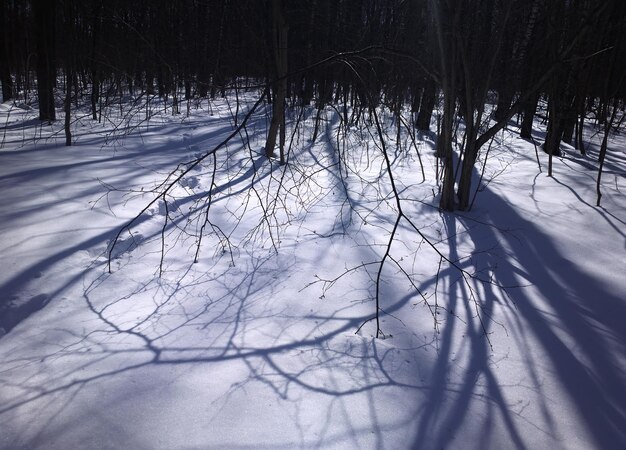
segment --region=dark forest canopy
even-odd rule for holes
[[[428,131],[436,104],[442,112],[439,125],[438,154],[445,163],[452,156],[452,122],[460,118],[466,122],[465,167],[461,172],[458,199],[444,189],[441,207],[453,210],[456,200],[462,209],[469,207],[464,188],[480,148],[517,113],[522,118],[521,135],[529,138],[539,99],[547,99],[548,132],[544,148],[550,154],[558,154],[561,139],[584,151],[581,131],[586,118],[612,129],[615,109],[623,109],[626,92],[626,3],[622,0],[274,0],[105,0],[2,0],[1,18],[0,77],[4,101],[16,99],[37,88],[41,120],[55,120],[54,90],[58,79],[66,80],[66,121],[70,111],[73,92],[90,99],[94,119],[103,96],[144,94],[186,99],[226,94],[226,90],[267,86],[268,100],[279,98],[274,117],[284,114],[283,104],[323,106],[336,103],[369,108],[383,105],[394,111],[409,103],[417,128]],[[485,124],[484,116],[487,112],[494,122]],[[268,144],[268,155],[272,155],[274,141]]]
[[[626,70],[625,26],[626,6],[623,1],[577,0],[466,0],[462,1],[390,0],[289,0],[281,3],[288,29],[288,64],[292,94],[309,100],[315,89],[316,97],[331,83],[355,85],[355,73],[339,61],[305,70],[315,64],[338,53],[370,50],[350,60],[370,86],[385,92],[418,96],[432,78],[441,84],[441,56],[450,60],[445,65],[458,64],[458,83],[462,85],[464,58],[469,57],[469,76],[491,78],[490,88],[507,97],[520,92],[554,64],[561,63],[559,82],[598,97],[606,91],[624,96],[625,84],[619,75]],[[45,51],[56,69],[62,69],[72,59],[87,88],[95,75],[101,80],[122,79],[142,89],[152,86],[163,91],[171,91],[174,83],[191,83],[192,95],[203,95],[208,88],[228,86],[237,77],[267,78],[272,76],[272,2],[253,0],[141,0],[130,2],[122,0],[2,0],[2,79],[5,97],[13,95],[27,83],[29,72],[36,69],[40,36],[45,37]]]

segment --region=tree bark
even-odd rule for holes
[[[8,66],[3,64],[0,70],[1,71],[0,76],[0,81],[2,85],[2,101],[5,102],[12,100],[14,98],[13,89],[13,82],[11,76],[10,70],[9,70]]]
[[[288,28],[281,0],[272,0],[272,43],[274,59],[275,73],[275,78],[273,83],[274,97],[272,105],[272,118],[265,148],[266,157],[273,157],[277,136],[279,133],[280,162],[284,165],[285,161],[284,147],[285,141],[285,102],[287,87],[287,52],[288,44],[287,40]]]
[[[520,136],[525,139],[532,139],[532,129],[535,115],[540,96],[538,93],[534,95],[529,100],[525,101],[522,107],[523,115],[522,123],[521,125]]]
[[[502,89],[498,93],[498,101],[496,109],[494,113],[494,117],[496,121],[498,121],[505,117],[513,101],[514,94],[512,89],[507,87]]]
[[[419,112],[416,121],[416,127],[422,131],[430,131],[430,124],[434,107],[436,102],[437,90],[436,86],[433,80],[428,80],[421,96],[419,107]]]
[[[549,99],[548,106],[548,125],[546,138],[542,149],[548,154],[552,156],[560,156],[560,143],[563,137],[564,125],[562,106],[559,99],[555,96]],[[550,170],[548,175],[551,175]]]
[[[64,122],[64,128],[66,139],[66,146],[72,146],[71,123],[71,109],[72,87],[74,83],[74,72],[72,67],[68,65],[66,68],[66,92],[64,104],[64,111],[65,115]]]
[[[73,4],[73,0],[64,0],[64,9],[65,35],[69,37],[67,45],[65,49],[65,91],[64,111],[65,115],[64,120],[64,128],[66,139],[66,146],[72,146],[71,123],[71,111],[72,89],[74,85],[75,77],[75,55],[74,38],[75,36],[73,23],[74,19]]]
[[[7,2],[1,2],[0,5],[0,83],[2,83],[2,101],[7,102],[13,99],[13,80],[11,77],[11,71],[9,59],[9,32],[7,24],[8,8]]]
[[[37,68],[37,85],[39,105],[39,118],[43,121],[52,121],[56,120],[54,97],[53,89],[55,84],[56,72],[54,60],[55,14],[55,0],[33,0],[33,6],[36,26]]]
[[[13,81],[11,76],[11,72],[9,58],[9,35],[6,18],[7,14],[5,2],[2,2],[0,8],[0,82],[2,85],[2,101],[5,102],[12,100],[14,97]]]

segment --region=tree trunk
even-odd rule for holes
[[[521,128],[520,132],[520,136],[525,139],[530,139],[532,136],[532,129],[537,106],[539,101],[539,95],[535,94],[529,101],[525,102],[522,109],[523,111],[523,116]]]
[[[71,110],[72,90],[75,80],[75,57],[74,36],[75,38],[73,23],[74,19],[73,4],[73,0],[64,0],[64,9],[65,35],[69,37],[67,46],[65,48],[65,91],[64,111],[65,115],[64,122],[64,127],[66,139],[66,146],[72,146],[71,123]]]
[[[564,126],[563,113],[560,102],[557,98],[554,97],[549,99],[548,108],[548,126],[546,138],[542,149],[548,154],[552,156],[561,156],[560,147],[560,143],[563,136]]]
[[[513,100],[514,94],[511,88],[507,87],[502,89],[498,94],[498,101],[496,109],[494,113],[494,117],[496,121],[500,121],[508,112],[511,106]]]
[[[8,10],[6,2],[1,2],[0,5],[0,82],[2,85],[2,101],[5,102],[12,100],[14,97],[13,81],[11,75],[11,71],[9,59],[9,34],[7,20]]]
[[[455,180],[453,162],[453,153],[452,149],[454,116],[456,107],[456,72],[457,42],[451,35],[451,29],[455,27],[459,17],[457,13],[452,17],[448,17],[450,13],[442,2],[433,3],[434,20],[439,50],[439,64],[441,72],[441,86],[443,97],[443,115],[437,143],[436,156],[442,160],[443,170],[442,191],[439,206],[442,210],[451,211],[455,210],[454,186]]]
[[[54,94],[53,90],[55,83],[56,72],[54,61],[54,38],[55,34],[54,30],[55,20],[55,0],[34,0],[33,5],[36,27],[37,67],[37,85],[39,105],[39,118],[43,121],[54,121],[56,118],[55,111]]]
[[[598,168],[598,173],[596,183],[596,191],[597,197],[596,206],[600,207],[601,203],[602,194],[601,189],[601,178],[608,145],[608,140],[610,129],[610,125],[608,126],[604,125],[604,134],[600,149],[599,155]]]
[[[565,117],[564,121],[563,134],[562,141],[570,145],[574,144],[573,143],[574,133],[576,126],[577,122],[577,118],[575,110],[568,110]]]
[[[464,151],[460,177],[457,190],[458,204],[458,209],[465,210],[470,207],[470,198],[474,166],[478,157],[478,153],[482,145],[478,140],[479,129],[484,110],[484,106],[479,106],[474,114],[474,108],[468,108],[467,115],[473,114],[468,119],[465,135],[465,147]],[[510,119],[510,104],[505,114],[501,116],[498,122],[506,124]]]
[[[577,123],[576,124],[576,147],[584,157],[585,153],[586,154],[584,142],[583,138],[585,117],[586,115],[585,104],[585,100],[583,97],[579,106]]]
[[[14,98],[13,89],[13,83],[8,65],[3,64],[0,70],[0,81],[2,85],[2,101],[5,102],[12,100]]]
[[[444,91],[444,109],[441,130],[437,142],[437,156],[442,160],[443,166],[443,178],[442,195],[440,201],[440,208],[447,211],[452,211],[455,209],[454,192],[454,172],[452,152],[453,130],[453,117],[455,109],[455,96],[450,88]]]
[[[72,146],[71,123],[71,109],[72,87],[74,83],[74,76],[73,68],[68,65],[66,68],[66,91],[64,105],[64,111],[65,115],[64,122],[64,127],[66,139],[66,146]]]
[[[93,12],[91,54],[91,79],[92,83],[90,100],[91,101],[92,118],[95,122],[98,118],[97,114],[98,110],[97,106],[98,104],[100,92],[100,75],[96,55],[100,31],[100,13],[102,5],[101,1],[94,3],[92,14]]]
[[[273,83],[274,97],[272,105],[272,118],[265,149],[266,157],[273,157],[277,135],[279,131],[280,162],[284,165],[285,159],[284,151],[285,137],[285,100],[287,88],[287,82],[286,78],[287,70],[287,39],[288,29],[281,0],[272,0],[272,20],[273,24],[272,43],[276,75]]]
[[[437,89],[434,81],[428,80],[422,94],[419,107],[419,112],[416,121],[416,127],[422,131],[429,131],[432,115],[436,101]]]

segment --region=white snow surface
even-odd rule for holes
[[[381,338],[374,320],[377,274],[397,213],[374,126],[343,129],[336,110],[325,111],[318,140],[311,146],[315,113],[307,111],[293,136],[288,165],[282,166],[261,156],[267,124],[266,112],[253,115],[246,131],[215,153],[216,173],[211,155],[181,178],[166,200],[156,200],[113,247],[111,273],[107,269],[107,253],[117,232],[156,197],[151,190],[179,165],[209,152],[234,129],[234,98],[193,105],[188,116],[162,111],[146,121],[142,110],[122,119],[112,106],[104,123],[93,122],[87,113],[73,119],[74,147],[65,147],[61,120],[51,126],[39,123],[36,110],[2,103],[0,113],[0,355],[0,448],[78,449],[83,448],[188,448],[539,449],[626,448],[626,139],[622,134],[612,137],[602,183],[602,207],[595,207],[596,153],[601,137],[588,130],[589,152],[585,158],[566,145],[564,157],[554,159],[554,178],[547,177],[547,155],[539,151],[542,173],[538,169],[533,143],[520,139],[514,124],[495,138],[473,210],[460,213],[439,213],[432,138],[417,135],[415,145],[403,129],[398,149],[393,118],[385,117],[387,144],[404,211],[450,265],[403,219],[380,277]],[[213,197],[197,263],[193,262],[209,191]],[[419,148],[427,176],[423,182],[415,147]],[[238,124],[242,119],[251,102],[240,106]],[[299,117],[290,115],[291,130]]]

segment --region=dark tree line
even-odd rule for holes
[[[371,108],[384,107],[399,115],[407,104],[413,114],[413,125],[424,132],[436,126],[438,155],[442,163],[442,193],[440,206],[446,210],[470,208],[472,172],[481,148],[501,129],[517,118],[523,137],[532,139],[533,120],[539,109],[548,127],[543,149],[551,156],[559,155],[562,140],[585,152],[582,129],[586,121],[595,121],[607,137],[622,119],[626,94],[626,3],[622,0],[138,0],[2,0],[0,15],[0,78],[3,101],[26,99],[36,91],[41,120],[55,121],[55,93],[63,92],[67,134],[73,102],[89,103],[93,119],[98,120],[102,104],[121,96],[158,96],[171,101],[174,114],[182,100],[225,95],[227,91],[263,87],[273,107],[266,152],[271,157],[277,141],[284,162],[285,107],[312,105],[320,111],[327,105],[344,105],[345,121],[360,121]],[[454,135],[461,120],[465,127],[461,145]],[[601,147],[600,161],[606,156],[606,144]],[[454,150],[459,156],[457,165],[453,163]],[[435,121],[432,112],[440,111]]]

